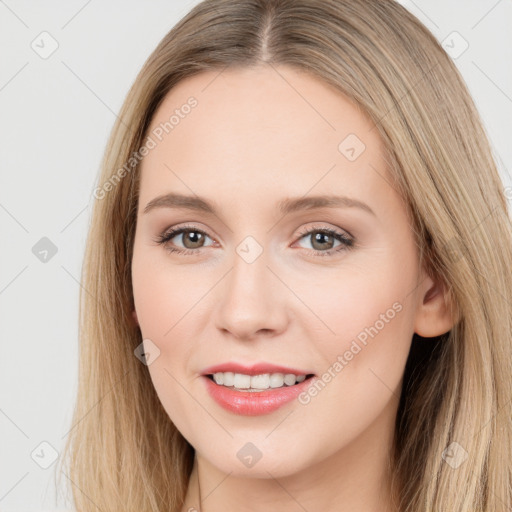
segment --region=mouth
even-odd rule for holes
[[[313,374],[304,374],[282,373],[278,372],[274,373],[264,373],[252,375],[242,373],[228,372],[218,372],[204,375],[217,385],[235,391],[256,393],[293,387],[315,376]]]
[[[296,369],[264,363],[247,367],[236,363],[228,363],[207,368],[202,374],[202,378],[209,396],[220,406],[231,413],[244,416],[253,416],[269,414],[286,405],[290,404],[306,390],[315,379],[315,374]]]

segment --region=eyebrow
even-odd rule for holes
[[[356,199],[344,196],[328,195],[319,195],[296,198],[287,198],[278,202],[278,210],[284,215],[299,211],[325,207],[328,208],[358,208],[375,216],[375,213],[367,204]],[[217,215],[217,209],[211,202],[198,196],[193,196],[174,193],[169,193],[157,197],[148,202],[143,212],[145,214],[157,208],[171,208],[192,210]]]

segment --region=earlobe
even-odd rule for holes
[[[444,283],[439,279],[434,280],[433,278],[427,277],[420,296],[417,311],[415,325],[415,333],[426,338],[439,336],[451,330],[458,320],[458,314],[456,306],[451,295],[447,293]]]

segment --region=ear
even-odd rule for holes
[[[414,329],[415,333],[423,337],[435,337],[443,334],[449,331],[459,321],[459,313],[452,296],[447,293],[446,286],[440,278],[434,278],[427,275],[421,283]]]
[[[139,326],[139,324],[136,312],[134,309],[132,312],[132,316],[134,321],[134,325],[137,326]]]

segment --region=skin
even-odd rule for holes
[[[404,204],[392,186],[381,141],[370,120],[341,93],[309,74],[284,66],[260,66],[252,68],[205,72],[177,83],[154,115],[148,134],[193,95],[199,103],[142,161],[140,191],[132,268],[135,315],[143,336],[159,348],[160,354],[148,368],[157,393],[171,420],[197,452],[183,510],[222,511],[312,510],[364,512],[393,511],[389,470],[387,465],[405,364],[414,331],[427,338],[447,332],[453,323],[440,283],[430,278],[418,264],[418,252]],[[396,302],[402,307],[306,406],[295,400],[274,412],[258,416],[242,416],[224,410],[208,396],[201,373],[208,366],[228,361],[244,363],[269,362],[304,369],[320,378],[363,330],[375,323]],[[276,205],[281,199],[324,194],[344,195],[366,203],[375,214],[356,207],[319,208],[280,215]],[[210,199],[218,208],[217,215],[184,209],[156,208],[144,214],[146,203],[168,191]],[[188,234],[178,234],[167,245],[198,252],[192,255],[171,253],[154,240],[169,229],[187,224],[206,233],[203,245]],[[355,245],[337,252],[340,242],[328,237],[315,245],[314,234],[301,234],[312,229],[330,228],[355,238]],[[352,162],[337,147],[348,134],[356,134],[367,148]],[[235,250],[249,234],[263,248],[262,254],[249,265]],[[236,453],[249,441],[262,453],[261,459],[250,468],[241,463]],[[204,500],[200,508],[198,483]],[[331,257],[319,254],[333,248]]]

